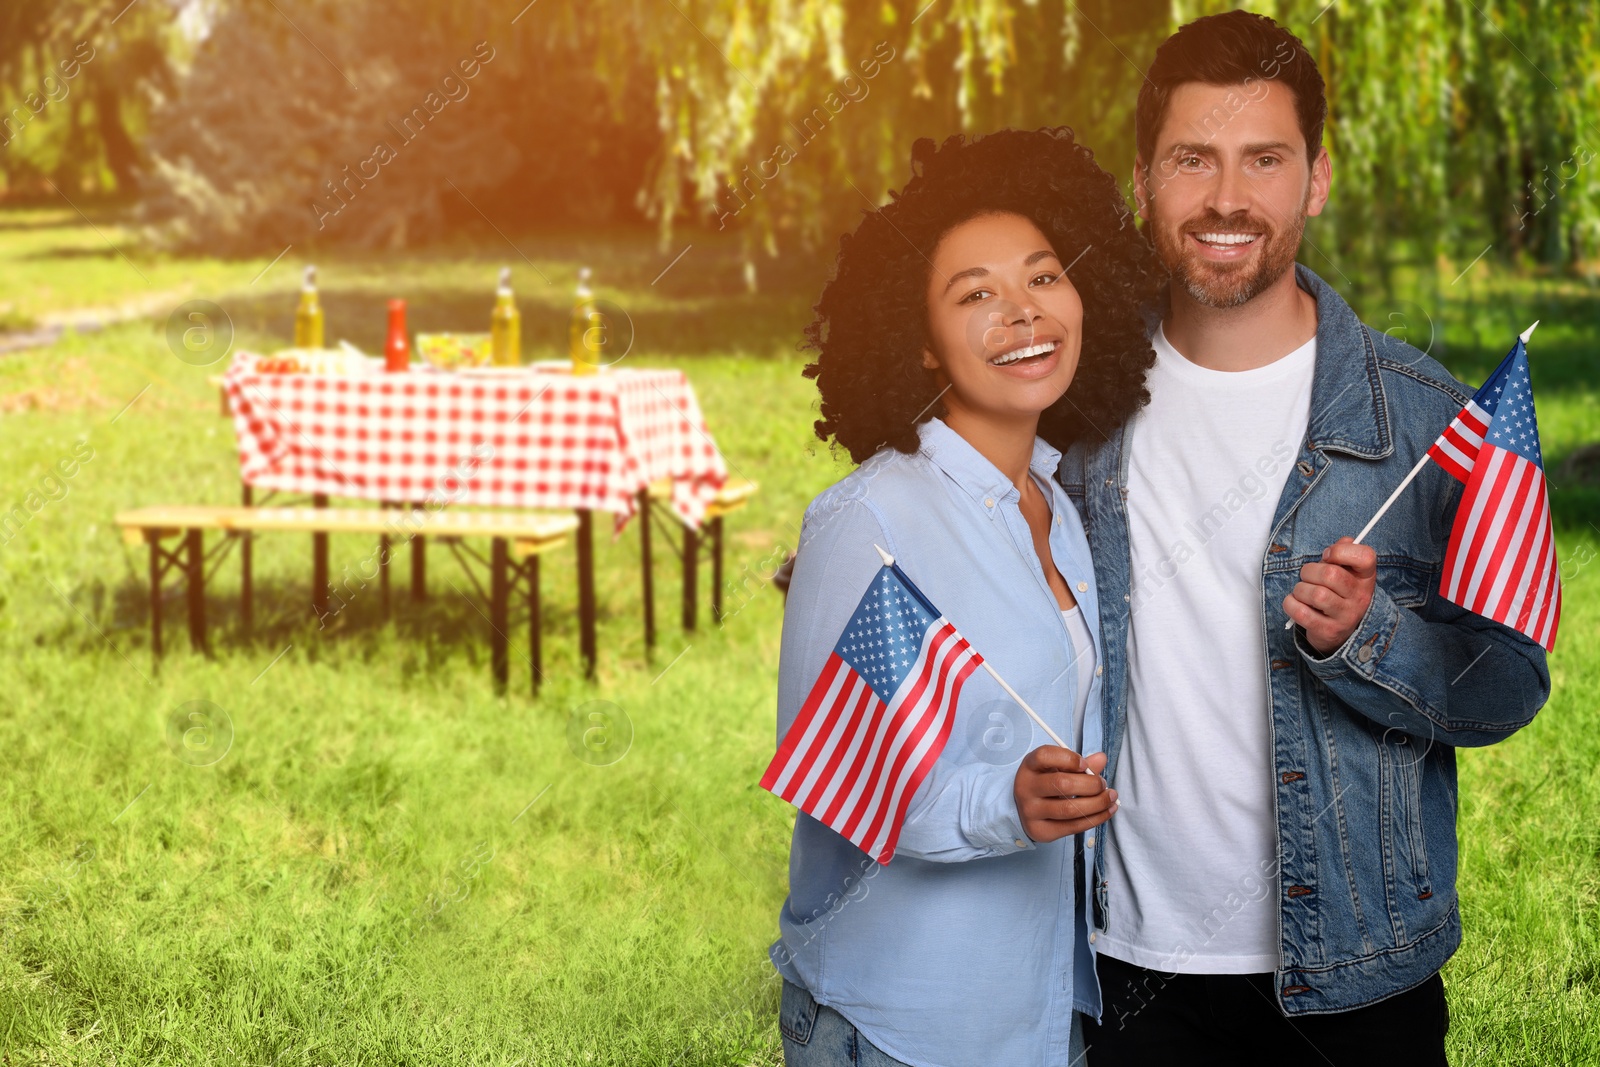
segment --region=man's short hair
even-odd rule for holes
[[[1167,114],[1172,93],[1183,84],[1198,82],[1217,86],[1236,85],[1263,80],[1278,82],[1293,92],[1299,122],[1306,144],[1308,161],[1317,158],[1327,111],[1324,80],[1303,41],[1268,17],[1239,9],[1204,17],[1185,24],[1158,47],[1139,94],[1136,113],[1136,145],[1146,167],[1154,164],[1155,141]]]

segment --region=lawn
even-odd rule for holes
[[[596,682],[581,680],[570,551],[547,558],[546,687],[530,700],[524,664],[503,699],[490,686],[483,621],[461,591],[471,588],[441,551],[430,571],[430,601],[385,618],[375,598],[357,598],[323,631],[310,611],[306,544],[281,535],[257,542],[257,629],[248,639],[236,629],[237,568],[224,562],[211,586],[214,656],[195,655],[177,633],[158,674],[149,660],[142,550],[125,547],[110,520],[118,507],[170,501],[234,503],[238,465],[205,368],[176,359],[167,342],[167,313],[186,298],[216,301],[247,347],[284,343],[301,261],[172,259],[148,254],[110,220],[39,210],[0,213],[0,312],[44,321],[119,308],[129,319],[0,359],[0,504],[8,511],[78,448],[79,465],[0,556],[0,1064],[780,1064],[776,983],[765,955],[785,891],[791,809],[755,785],[771,753],[781,600],[763,576],[793,543],[805,502],[848,469],[810,436],[814,394],[794,345],[825,263],[814,254],[764,261],[761,292],[746,293],[734,248],[702,234],[665,249],[635,235],[482,238],[421,253],[320,258],[329,337],[378,346],[387,296],[410,298],[413,328],[486,328],[495,269],[512,264],[535,355],[558,355],[575,270],[586,263],[637,330],[628,363],[686,368],[730,467],[762,484],[753,506],[730,520],[726,620],[686,636],[676,627],[675,570],[658,551],[660,645],[646,657],[640,623],[636,528],[598,540],[601,662]],[[1552,702],[1535,723],[1502,746],[1461,753],[1464,947],[1447,969],[1455,1064],[1596,1063],[1600,1056],[1600,584],[1600,495],[1558,482],[1558,518],[1568,591]],[[1483,375],[1529,318],[1545,318],[1533,350],[1547,453],[1554,467],[1578,445],[1600,439],[1600,294],[1576,284],[1493,277],[1485,268],[1441,301],[1360,301],[1367,320],[1413,331],[1468,379]],[[569,739],[597,709],[611,715],[616,761],[598,764]],[[217,706],[210,736],[175,745],[171,721],[193,700]],[[360,537],[333,538],[333,571],[371,551]]]

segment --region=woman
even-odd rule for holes
[[[1082,905],[1096,827],[1115,812],[1115,794],[1100,780],[1098,631],[1093,572],[1080,521],[1053,477],[1061,449],[1077,438],[1108,433],[1147,399],[1142,376],[1153,360],[1139,311],[1155,295],[1156,267],[1112,179],[1065,128],[916,143],[909,184],[841,241],[837,264],[806,333],[822,401],[816,433],[846,450],[860,467],[816,498],[807,510],[786,607],[780,662],[778,737],[787,732],[859,599],[880,568],[880,544],[953,624],[1072,748],[1055,747],[986,672],[967,677],[948,742],[909,802],[892,862],[883,866],[803,811],[797,815],[791,848],[790,892],[770,956],[785,980],[779,1022],[788,1065],[1069,1065],[1082,1053],[1077,1010],[1099,1015],[1099,996]]]

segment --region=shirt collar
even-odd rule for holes
[[[993,518],[1000,503],[1012,498],[1020,498],[1020,493],[1010,479],[962,436],[937,417],[931,417],[919,425],[919,453],[945,473]],[[1047,483],[1051,483],[1062,453],[1036,435],[1029,468]]]

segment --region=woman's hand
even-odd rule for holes
[[[1044,744],[1028,753],[1020,765],[1014,781],[1014,798],[1023,829],[1033,841],[1043,843],[1087,830],[1104,822],[1116,811],[1117,795],[1099,775],[1106,765],[1106,754],[1098,753],[1085,758],[1067,748]]]

